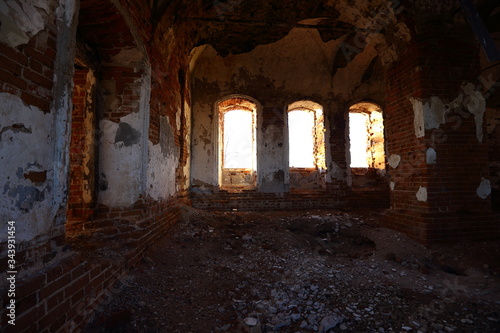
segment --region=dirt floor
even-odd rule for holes
[[[143,263],[122,280],[111,299],[99,309],[86,332],[162,332],[175,333],[246,332],[250,333],[285,332],[500,332],[500,242],[469,243],[426,248],[398,232],[379,226],[379,214],[328,210],[276,212],[208,212],[186,207],[183,212],[183,221],[173,227],[165,237],[154,244],[144,258]]]

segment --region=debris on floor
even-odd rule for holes
[[[279,332],[316,332],[320,333],[337,332],[500,332],[500,242],[467,243],[459,245],[443,245],[426,248],[404,235],[379,225],[380,213],[352,212],[328,210],[273,212],[208,212],[186,207],[183,212],[183,220],[172,228],[167,235],[152,246],[142,264],[125,277],[107,303],[101,306],[86,332],[159,332],[178,333],[243,332],[256,333]]]

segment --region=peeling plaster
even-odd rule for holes
[[[414,120],[415,134],[417,138],[424,137],[425,130],[434,129],[438,129],[441,125],[446,123],[446,114],[451,110],[464,107],[474,116],[476,127],[476,135],[479,142],[483,141],[483,120],[486,109],[486,101],[480,91],[476,90],[472,83],[468,83],[462,87],[464,93],[459,95],[456,99],[447,104],[442,101],[438,96],[432,96],[429,100],[425,101],[414,98],[410,98],[414,112]]]
[[[335,162],[331,161],[329,170],[330,170],[329,174],[330,174],[332,178],[339,180],[345,180],[345,173]]]
[[[16,96],[5,93],[0,93],[0,194],[0,220],[5,221],[12,220],[16,221],[16,236],[19,241],[29,241],[40,235],[49,233],[58,207],[52,205],[51,199],[53,190],[52,183],[54,177],[53,144],[53,127],[51,114],[42,112],[37,107],[25,105],[21,99]],[[1,237],[7,235],[4,222],[0,227]]]
[[[381,0],[369,1],[362,0],[346,1],[348,2],[330,0],[326,5],[333,7],[340,13],[338,20],[344,22],[352,24],[356,27],[361,29],[372,30],[366,36],[366,41],[377,49],[382,63],[385,66],[399,59],[401,53],[398,47],[398,43],[391,42],[382,31],[388,31],[387,27],[393,26],[394,28],[389,30],[393,31],[392,40],[400,42],[408,42],[411,38],[410,28],[403,22],[397,22],[396,13],[400,11],[402,7],[399,2]],[[358,49],[362,46],[355,42],[353,46]]]
[[[429,164],[436,164],[437,159],[437,155],[436,151],[432,148],[428,148],[426,152],[426,163]]]
[[[427,188],[425,187],[420,186],[418,192],[417,190],[416,196],[418,201],[427,202]]]
[[[59,6],[55,12],[59,20],[63,21],[67,27],[71,27],[74,23],[76,21],[75,12],[76,14],[79,10],[79,0],[78,2],[74,0],[59,0]]]
[[[439,97],[432,96],[430,102],[424,104],[424,119],[425,129],[437,129],[442,124],[446,123],[445,117],[446,109],[444,104]]]
[[[346,67],[338,69],[334,76],[332,85],[335,87],[335,92],[346,99],[360,83],[365,72],[373,59],[378,55],[376,50],[372,44],[368,44],[360,53],[355,56],[353,60],[348,63]]]
[[[54,125],[54,148],[51,156],[54,166],[52,206],[59,211],[53,220],[55,225],[61,225],[65,223],[66,219],[66,204],[69,182],[68,184],[69,170],[69,152],[71,128],[71,119],[74,65],[74,60],[76,48],[75,43],[75,38],[77,27],[78,5],[66,7],[60,3],[56,13],[64,13],[66,20],[62,19],[59,14],[56,21],[58,32],[56,42],[56,57],[54,63],[53,90],[52,88],[53,98],[50,110],[52,114],[52,119],[51,121]],[[66,19],[71,16],[70,20]]]
[[[144,57],[142,52],[140,51],[136,48],[130,48],[128,49],[122,48],[119,53],[115,55],[111,58],[111,62],[114,63],[119,64],[122,66],[132,66],[137,67],[138,64],[140,64]]]
[[[398,167],[401,161],[401,156],[396,154],[391,154],[388,159],[388,164],[394,169]]]
[[[163,115],[160,119],[160,143],[154,146],[149,140],[148,144],[149,148],[148,166],[148,194],[156,200],[165,199],[175,195],[176,191],[176,171],[179,165],[180,153],[180,147],[175,142],[174,129],[169,122],[169,118]]]
[[[141,134],[138,130],[134,128],[129,124],[125,122],[120,122],[115,136],[115,144],[122,143],[127,147],[138,143],[140,139],[141,135]]]
[[[414,128],[416,137],[419,138],[424,137],[425,133],[424,116],[424,111],[422,102],[418,99],[410,98],[410,102],[412,103],[414,114]]]
[[[392,192],[395,188],[396,183],[392,181],[391,181],[389,185],[390,185],[390,188]]]
[[[286,190],[289,178],[286,134],[283,126],[284,118],[284,106],[307,97],[319,103],[348,86],[354,88],[361,79],[371,59],[376,56],[376,51],[372,48],[354,62],[336,87],[332,87],[334,62],[342,39],[323,42],[317,29],[291,29],[287,36],[275,42],[257,46],[250,52],[239,54],[230,54],[224,57],[220,56],[212,46],[205,47],[198,56],[193,72],[192,87],[192,116],[191,178],[216,186],[219,182],[219,164],[217,116],[214,111],[217,100],[236,93],[250,97],[259,97],[259,102],[265,102],[268,109],[260,112],[273,112],[272,118],[264,124],[261,116],[257,114],[257,185],[262,192],[281,192]],[[339,170],[334,176],[345,180],[345,170]],[[282,179],[274,177],[280,174],[280,170],[284,172]],[[327,174],[327,178],[332,176],[330,169]]]
[[[477,194],[480,198],[485,199],[491,194],[491,185],[490,180],[483,177],[481,178],[481,182],[479,186],[476,191]]]
[[[171,196],[174,196],[176,192],[176,172],[179,162],[179,156],[174,153],[175,147],[169,147],[169,152],[165,155],[160,144],[154,145],[149,140],[149,157],[148,164],[149,162],[148,175],[148,193],[154,200],[166,199]]]
[[[114,122],[105,119],[100,121],[100,131],[102,134],[100,145],[100,173],[104,175],[108,185],[106,189],[99,192],[99,202],[108,206],[127,206],[138,200],[142,190],[143,175],[142,172],[143,168],[142,151],[144,149],[142,141],[138,141],[133,144],[126,145],[123,141],[116,142],[116,138],[121,126]],[[120,123],[126,123],[132,128],[142,128],[144,119],[137,113],[132,113],[120,119]]]
[[[476,133],[478,141],[482,143],[483,137],[483,122],[484,114],[486,110],[486,102],[481,92],[475,89],[475,87],[472,83],[468,83],[462,88],[466,96],[463,102],[468,111],[473,114],[476,126]]]
[[[12,1],[0,1],[0,41],[6,43],[12,47],[16,47],[20,45],[27,44],[31,37],[43,30],[48,19],[48,13],[51,12],[50,5],[54,5],[54,1],[50,1],[38,0],[20,0]]]
[[[442,101],[439,97],[433,96],[430,98],[430,102],[424,102],[421,100],[414,98],[410,98],[410,102],[412,103],[414,112],[414,120],[415,134],[417,138],[423,137],[425,134],[425,130],[432,129],[438,129],[440,125],[446,123],[445,116],[448,108]]]

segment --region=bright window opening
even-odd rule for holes
[[[383,128],[383,119],[381,110],[377,105],[370,103],[358,103],[351,107],[349,113],[349,134],[350,144],[351,168],[372,168],[385,169],[385,156]]]
[[[223,162],[224,168],[242,168],[251,169],[253,165],[252,157],[253,143],[253,119],[252,112],[243,110],[230,110],[232,111],[225,112],[223,120],[224,124],[223,139],[224,144],[223,157]]]
[[[350,137],[350,144],[351,162],[350,166],[353,167],[367,168],[368,166],[367,152],[369,147],[369,137],[367,129],[368,118],[367,114],[361,113],[350,113],[349,116],[350,129],[349,133]]]
[[[296,110],[288,113],[289,139],[289,159],[290,167],[312,168],[315,166],[314,161],[314,113],[307,110]]]
[[[257,105],[253,102],[244,98],[231,98],[218,103],[219,125],[219,184],[228,190],[238,190],[255,187],[256,183],[256,121]]]
[[[324,132],[325,132],[323,112],[322,108],[319,104],[309,101],[299,101],[288,106],[288,122],[289,168],[307,168],[326,169],[325,154]]]

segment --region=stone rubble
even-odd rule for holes
[[[291,213],[207,213],[193,210],[184,222],[173,228],[170,237],[153,249],[150,257],[155,264],[146,259],[143,272],[138,271],[107,308],[102,310],[103,316],[124,307],[132,307],[134,315],[130,322],[124,324],[123,331],[140,332],[153,328],[158,332],[180,333],[241,332],[259,333],[278,332],[302,333],[359,332],[406,332],[429,333],[458,332],[496,332],[499,326],[500,314],[498,265],[490,260],[486,269],[483,262],[474,267],[463,266],[467,249],[458,254],[457,249],[441,248],[439,252],[427,249],[403,235],[378,226],[375,218],[357,216],[350,213],[326,211]],[[139,306],[138,298],[147,305]],[[459,261],[453,255],[462,256]]]

